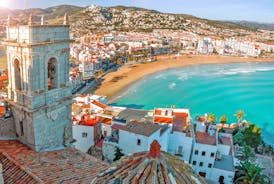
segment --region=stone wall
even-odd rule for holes
[[[2,119],[1,117],[0,122],[0,138],[14,138],[16,137],[15,130],[14,119],[12,118]]]
[[[116,147],[118,147],[118,144],[117,144],[110,142],[104,141],[102,150],[105,161],[110,162],[108,163],[112,163],[114,158],[115,158]]]

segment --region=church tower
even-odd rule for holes
[[[71,110],[72,96],[69,81],[69,56],[70,44],[68,20],[66,14],[63,25],[45,25],[43,17],[39,25],[35,24],[32,15],[29,18],[29,23],[25,26],[12,25],[10,18],[8,18],[7,28],[7,36],[4,43],[7,49],[7,55],[9,78],[8,97],[15,123],[16,135],[20,141],[36,151],[43,151],[59,149],[69,146],[72,139],[71,114]]]

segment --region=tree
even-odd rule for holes
[[[113,161],[117,161],[123,156],[125,155],[123,154],[121,149],[117,147],[116,146],[115,155],[115,159],[114,157]]]
[[[250,146],[246,145],[244,145],[243,150],[243,155],[242,160],[249,160],[255,157],[255,154]]]
[[[220,118],[220,123],[225,124],[227,123],[228,119],[229,118],[225,115],[222,115]]]
[[[214,124],[216,121],[216,116],[214,114],[210,113],[208,113],[206,117],[207,118],[206,121],[205,126],[206,124],[206,132],[208,132],[209,126],[210,124]]]
[[[247,160],[243,161],[242,161],[239,166],[236,167],[235,183],[238,184],[262,184],[262,183],[266,184],[270,184],[270,179],[266,176],[261,173],[264,170],[258,166],[257,165],[252,163]]]
[[[208,113],[207,118],[207,122],[210,123],[215,123],[216,121],[216,116],[214,114],[210,113]]]
[[[261,137],[262,130],[256,125],[251,123],[248,123],[249,126],[243,131],[243,135],[244,135],[243,139],[247,145],[251,146],[253,148],[257,148],[263,141]]]
[[[241,131],[237,131],[239,132],[235,133],[235,135],[233,135],[233,140],[234,144],[236,144],[243,145],[244,143],[244,136],[242,132]]]
[[[236,112],[237,113],[233,115],[236,116],[238,120],[238,124],[241,123],[243,117],[246,116],[245,112],[243,110],[239,110]]]

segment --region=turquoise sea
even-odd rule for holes
[[[187,67],[162,71],[146,77],[129,87],[129,89],[111,104],[115,105],[141,109],[154,109],[154,107],[170,107],[174,105],[178,108],[189,108],[193,119],[197,115],[203,115],[206,113],[214,113],[218,119],[222,115],[227,115],[230,123],[238,121],[234,115],[237,110],[241,109],[245,111],[247,115],[243,118],[262,127],[264,140],[268,143],[274,146],[274,63],[238,63],[236,64],[226,64],[204,65]]]

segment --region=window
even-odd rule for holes
[[[57,60],[55,58],[51,58],[48,63],[48,90],[50,90],[56,88],[57,88]]]
[[[197,162],[195,161],[194,160],[192,164],[195,165],[196,165]]]
[[[88,134],[85,132],[83,132],[82,135],[83,138],[86,138]]]
[[[201,168],[203,166],[203,162],[200,162],[199,165]]]
[[[178,153],[181,154],[182,154],[182,150],[183,148],[184,147],[180,146],[178,148]]]
[[[204,172],[199,172],[199,175],[203,177],[206,177],[206,173]]]
[[[212,168],[212,164],[210,164],[212,163],[208,164],[208,168]]]
[[[17,90],[21,90],[21,77],[20,68],[20,64],[18,59],[15,59],[14,62],[14,73],[15,85],[15,89]]]
[[[195,150],[195,155],[198,155],[198,150]]]
[[[20,130],[21,136],[24,136],[24,130],[23,123],[24,122],[20,121]]]
[[[205,156],[206,152],[204,150],[202,153],[202,156]]]
[[[210,156],[213,157],[216,155],[212,152]]]
[[[137,145],[141,145],[141,140],[139,139],[137,139]]]

